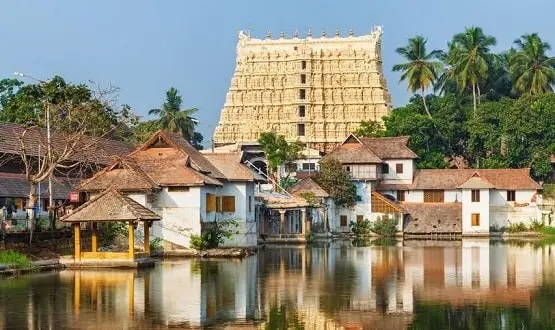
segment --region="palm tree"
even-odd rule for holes
[[[477,106],[477,102],[480,98],[480,82],[487,78],[489,69],[492,63],[495,59],[495,55],[490,53],[490,48],[496,45],[496,41],[495,37],[489,35],[485,35],[482,29],[478,27],[465,28],[465,32],[456,34],[453,39],[453,46],[456,50],[455,54],[450,60],[454,71],[453,73],[461,89],[465,89],[470,86],[472,89],[474,114],[476,112]]]
[[[191,141],[194,136],[194,132],[197,121],[191,116],[199,110],[197,108],[185,109],[180,109],[182,104],[182,99],[177,89],[171,87],[166,93],[166,101],[160,109],[151,109],[148,114],[151,115],[156,115],[159,117],[158,122],[161,128],[162,129],[174,133],[180,133],[186,141]]]
[[[509,70],[514,82],[514,91],[518,93],[527,94],[540,94],[554,91],[551,84],[555,83],[555,57],[548,57],[546,54],[551,47],[547,42],[542,41],[537,33],[523,35],[521,38],[514,41],[516,48],[512,53],[509,59]]]
[[[409,44],[405,47],[396,48],[397,53],[405,58],[408,62],[393,66],[393,71],[399,71],[403,72],[401,76],[400,81],[408,80],[408,90],[413,93],[420,91],[422,98],[425,110],[430,119],[432,119],[426,101],[425,92],[429,87],[433,86],[441,69],[441,65],[439,61],[432,61],[432,59],[437,57],[441,52],[435,49],[429,53],[426,52],[426,46],[427,40],[421,36],[417,36],[409,39]]]

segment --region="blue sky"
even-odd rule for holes
[[[555,45],[555,21],[551,18],[555,10],[555,1],[549,0],[467,0],[463,1],[441,0],[404,1],[400,0],[335,0],[283,0],[279,1],[231,0],[210,1],[168,0],[164,1],[136,0],[54,1],[8,0],[0,2],[0,78],[13,77],[13,71],[19,71],[41,78],[48,78],[57,73],[72,82],[86,82],[90,80],[106,85],[111,84],[121,88],[118,102],[130,104],[137,114],[146,115],[148,109],[160,106],[169,87],[174,86],[182,93],[185,107],[199,107],[200,130],[208,141],[217,121],[234,68],[235,50],[238,31],[250,29],[253,36],[264,37],[269,29],[277,37],[282,30],[290,37],[297,28],[302,36],[311,28],[316,36],[323,28],[331,35],[338,27],[344,36],[351,27],[356,34],[366,33],[376,24],[384,27],[383,45],[384,69],[395,106],[403,105],[409,98],[405,84],[398,84],[399,74],[390,72],[392,65],[401,61],[393,49],[405,44],[408,38],[420,33],[429,39],[429,48],[443,48],[452,35],[463,30],[465,26],[477,25],[498,38],[497,50],[507,49],[514,39],[525,33],[538,32],[547,41]]]

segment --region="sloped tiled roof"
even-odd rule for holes
[[[399,137],[368,138],[360,138],[360,141],[371,149],[377,156],[383,160],[390,159],[414,159],[419,157],[408,147],[409,136],[401,136]]]
[[[409,216],[405,218],[404,228],[403,232],[410,234],[441,233],[458,233],[462,232],[462,203],[413,203],[403,202],[399,204]]]
[[[338,146],[325,156],[324,156],[322,160],[330,159],[334,159],[344,164],[357,164],[374,163],[378,164],[383,162],[368,146],[363,144],[356,136],[352,135],[346,139],[344,143]]]
[[[273,209],[284,209],[293,208],[306,207],[311,206],[305,199],[293,196],[290,196],[274,192],[264,193],[256,193],[256,197],[262,199],[267,207]]]
[[[202,154],[207,160],[223,174],[226,180],[231,181],[254,181],[255,177],[254,173],[241,163],[241,152],[229,152],[227,153],[206,153]]]
[[[28,198],[30,186],[25,174],[0,172],[0,197],[21,198]],[[68,199],[69,194],[77,182],[68,178],[62,177],[53,177],[52,181],[54,198],[62,200]],[[41,194],[44,198],[48,198],[48,184],[46,179],[41,185]]]
[[[86,191],[102,191],[112,187],[124,191],[141,191],[150,190],[158,188],[157,184],[138,166],[124,159],[119,158],[110,166],[101,171],[91,178],[82,182],[79,186],[77,190]]]
[[[530,169],[525,168],[523,169],[424,169],[416,170],[414,179],[412,189],[456,189],[462,185],[476,173],[484,180],[488,182],[497,189],[510,190],[534,190],[541,189],[541,186],[530,177]]]
[[[76,150],[70,158],[70,160],[75,161],[101,164],[105,165],[110,163],[112,157],[126,154],[132,151],[133,147],[126,143],[119,141],[96,137],[86,136],[80,136],[76,144]],[[26,129],[25,126],[12,123],[0,123],[0,153],[13,154],[20,154],[20,139]],[[34,127],[28,129],[23,138],[27,155],[34,156],[39,156],[39,145],[43,154],[45,150],[47,138],[46,130],[42,128]],[[75,142],[76,137],[72,135],[54,132],[52,134],[52,145],[54,150],[60,152],[68,145]]]
[[[72,213],[62,217],[60,221],[67,222],[94,222],[113,221],[154,220],[161,220],[160,216],[140,204],[129,197],[123,195],[115,189],[108,189],[103,192],[94,198],[88,201],[73,211]]]
[[[290,189],[290,193],[294,196],[301,197],[300,194],[307,192],[313,193],[315,197],[321,198],[325,198],[329,197],[329,194],[315,182],[312,178],[309,177],[302,180],[296,184]]]

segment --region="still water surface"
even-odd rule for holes
[[[127,270],[66,271],[0,279],[0,328],[13,329],[150,329],[182,328],[279,329],[555,329],[555,245],[540,246],[530,243],[511,245],[481,240],[466,240],[455,242],[406,242],[391,246],[363,246],[346,241],[306,247],[265,247],[257,255],[241,260],[200,261],[191,259],[163,261],[152,269],[139,271]]]

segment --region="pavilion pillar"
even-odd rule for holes
[[[303,234],[304,235],[307,231],[307,225],[306,208],[303,208],[299,211],[301,211],[301,234]]]
[[[133,221],[129,221],[128,228],[128,259],[133,260],[134,258],[134,223]]]
[[[280,234],[284,234],[285,232],[285,218],[286,210],[279,210],[280,216]]]
[[[80,261],[81,257],[81,242],[80,237],[81,239],[80,230],[80,223],[75,223],[73,224],[74,234],[74,261]]]
[[[150,256],[150,235],[149,230],[150,230],[148,221],[143,221],[144,237],[144,251],[148,254],[146,255]]]
[[[92,248],[91,251],[93,252],[97,252],[98,233],[97,228],[97,224],[98,223],[94,222],[92,224],[92,235],[91,244]]]

